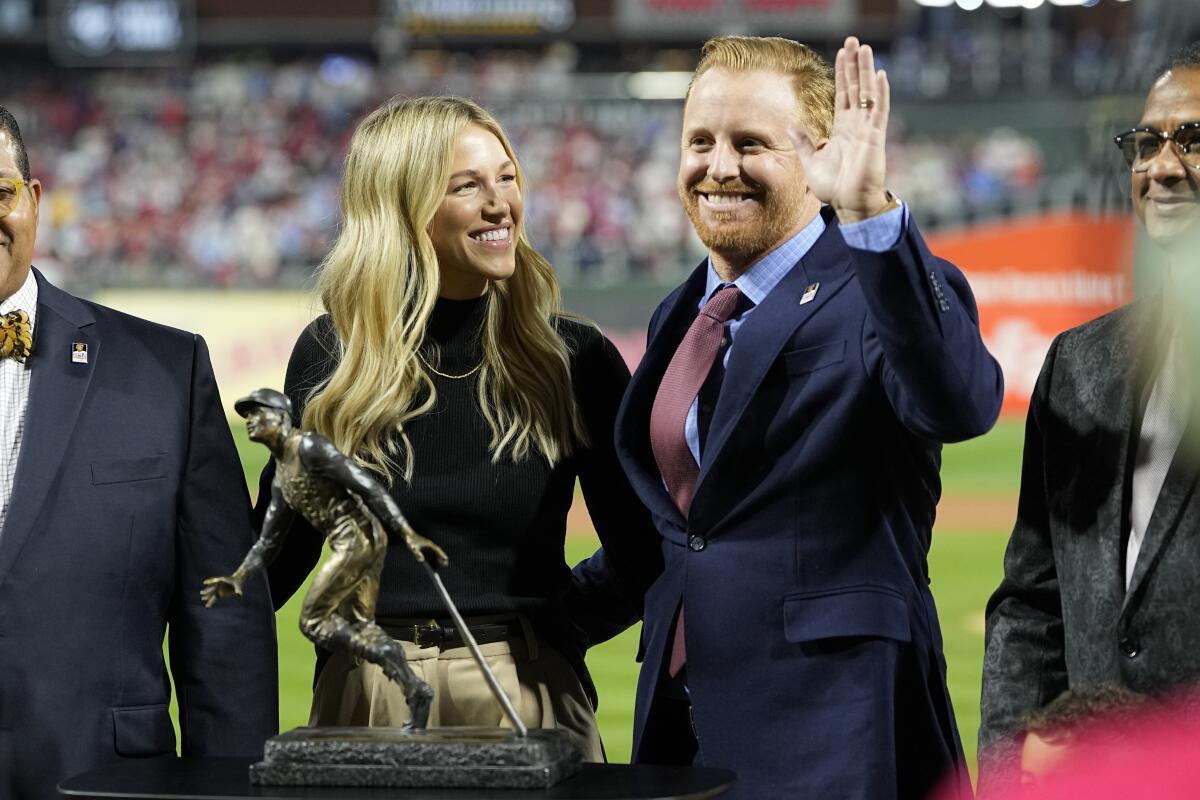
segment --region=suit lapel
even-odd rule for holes
[[[1116,433],[1111,438],[1114,450],[1110,453],[1100,451],[1087,456],[1088,464],[1080,467],[1093,469],[1111,464],[1111,485],[1103,503],[1097,508],[1095,520],[1099,546],[1098,560],[1108,577],[1108,585],[1103,587],[1115,607],[1128,603],[1129,592],[1125,589],[1124,548],[1127,541],[1132,472],[1140,433],[1140,414],[1146,387],[1153,380],[1160,362],[1156,355],[1162,331],[1162,298],[1161,294],[1136,302],[1115,333],[1111,349],[1096,369],[1109,371],[1108,375],[1097,382],[1098,396],[1091,403],[1096,413],[1103,414],[1103,428]]]
[[[1148,576],[1154,569],[1164,548],[1179,528],[1185,513],[1193,519],[1199,510],[1190,502],[1197,478],[1196,462],[1185,453],[1189,437],[1186,433],[1180,445],[1180,451],[1172,461],[1150,519],[1133,571],[1122,609],[1122,617],[1129,613]]]
[[[1105,588],[1118,606],[1125,593],[1122,546],[1125,541],[1130,493],[1130,472],[1138,434],[1137,416],[1138,398],[1144,381],[1141,367],[1146,353],[1144,335],[1149,328],[1149,321],[1139,313],[1130,314],[1128,324],[1122,326],[1104,363],[1113,373],[1111,380],[1101,381],[1103,395],[1095,401],[1096,408],[1104,410],[1104,427],[1117,433],[1111,438],[1115,449],[1110,455],[1094,453],[1094,464],[1111,463],[1115,475],[1105,499],[1096,512],[1096,528],[1099,539],[1099,558],[1111,584]],[[1136,365],[1131,371],[1129,365]]]
[[[100,341],[93,327],[94,319],[86,305],[50,284],[35,270],[38,286],[38,309],[34,333],[34,347],[30,360],[30,394],[10,507],[0,537],[0,583],[6,578],[31,531],[56,481],[100,352]],[[75,363],[70,356],[75,342],[87,344],[88,363]]]
[[[1200,465],[1188,446],[1200,432],[1193,402],[1193,409],[1153,508],[1124,598],[1122,616],[1131,613],[1141,589],[1158,562],[1162,552],[1180,526],[1186,523],[1184,518],[1193,519],[1199,511],[1191,501]],[[1163,358],[1170,348],[1167,339],[1172,328],[1162,311],[1164,304],[1163,294],[1159,293],[1151,299],[1140,334],[1146,342],[1141,351],[1140,367],[1131,396],[1137,399],[1148,396],[1163,367]],[[1128,504],[1132,495],[1132,456],[1138,451],[1141,435],[1140,426],[1130,423],[1131,436],[1127,438],[1126,473],[1123,478],[1125,504],[1119,532],[1122,542],[1129,524]],[[1144,414],[1146,402],[1130,401],[1131,414]]]
[[[740,420],[751,404],[753,396],[786,343],[799,328],[844,287],[853,274],[849,267],[848,252],[835,223],[830,225],[813,246],[746,319],[738,330],[712,419],[697,486],[696,499],[701,498],[708,477],[721,456]],[[807,288],[819,283],[816,294],[802,303]],[[692,512],[696,511],[697,500],[693,499]]]
[[[700,264],[674,294],[664,302],[663,318],[651,332],[646,351],[632,377],[620,414],[620,421],[616,428],[617,449],[632,483],[641,487],[639,494],[651,512],[661,517],[675,520],[682,529],[686,522],[666,491],[650,446],[649,431],[650,412],[662,378],[684,335],[698,313],[698,305],[706,286],[707,260]]]

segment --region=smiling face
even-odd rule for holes
[[[737,276],[760,257],[798,232],[818,213],[820,204],[808,189],[800,162],[787,130],[799,124],[798,100],[787,76],[771,70],[729,71],[721,67],[704,72],[696,81],[685,106],[678,189],[683,206],[701,240],[711,251],[718,273],[727,280]]]
[[[523,202],[517,182],[515,165],[499,139],[490,131],[477,125],[470,125],[461,132],[455,143],[449,178],[444,197],[430,227],[430,234],[438,260],[441,279],[440,296],[452,299],[467,299],[483,295],[491,281],[501,280],[511,276],[515,268],[516,244],[523,215]]]
[[[16,292],[26,280],[31,265],[36,237],[41,187],[39,181],[33,180],[22,190],[15,210],[0,219],[0,299],[6,299]],[[8,132],[0,131],[0,178],[22,179],[15,153],[15,144]]]
[[[1173,144],[1168,144],[1151,160],[1145,172],[1132,172],[1132,194],[1135,212],[1152,240],[1168,250],[1177,250],[1186,243],[1197,244],[1200,231],[1200,172],[1182,162]],[[1139,127],[1146,126],[1163,131],[1174,131],[1181,123],[1200,121],[1200,69],[1183,69],[1171,70],[1158,79],[1149,93]]]

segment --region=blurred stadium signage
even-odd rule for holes
[[[813,35],[842,33],[857,20],[858,0],[616,0],[616,23],[619,29],[627,33],[678,36],[682,38],[708,37],[718,30],[730,33],[774,35],[799,35],[811,39]]]
[[[1062,7],[1090,7],[1098,5],[1099,0],[914,0],[917,5],[929,7],[947,7],[955,5],[964,10],[969,11],[977,10],[985,5],[996,8],[1023,8],[1029,10],[1037,9],[1045,4]],[[1114,0],[1118,2],[1129,2],[1129,0]]]
[[[406,32],[415,35],[442,34],[521,34],[557,33],[567,30],[576,21],[574,0],[390,0],[394,17]]]
[[[195,40],[195,9],[192,0],[51,0],[48,11],[49,50],[56,63],[67,66],[157,66],[183,62],[191,58]]]
[[[973,227],[962,232],[927,236],[931,251],[959,266],[968,277],[978,304],[981,331],[989,350],[1001,364],[1005,379],[1005,394],[1002,414],[1023,417],[1048,348],[1056,334],[1108,312],[1133,299],[1134,224],[1129,217],[1099,217],[1078,213],[1053,213],[1038,217]]]

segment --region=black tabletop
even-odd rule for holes
[[[232,798],[305,799],[312,800],[399,800],[523,800],[701,800],[720,796],[731,787],[737,776],[731,771],[723,769],[640,765],[585,764],[577,775],[555,786],[540,790],[508,789],[457,789],[399,788],[379,789],[314,787],[310,788],[251,786],[248,781],[248,768],[253,759],[206,758],[198,759],[158,759],[115,764],[91,770],[60,783],[59,794],[73,798],[117,798],[167,800],[228,800]]]

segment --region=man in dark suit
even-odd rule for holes
[[[1032,398],[1027,423],[1018,514],[1005,557],[1003,580],[988,604],[980,738],[980,785],[983,792],[1015,780],[1023,717],[1066,692],[1112,684],[1145,694],[1159,695],[1200,679],[1200,620],[1195,611],[1200,579],[1200,500],[1194,490],[1200,456],[1196,449],[1194,416],[1197,370],[1196,287],[1200,229],[1200,49],[1198,42],[1175,57],[1150,90],[1139,127],[1115,138],[1131,169],[1133,206],[1150,239],[1168,255],[1167,291],[1161,291],[1060,335],[1051,345]]]
[[[658,307],[650,323],[647,349],[618,414],[616,440],[623,467],[657,522],[666,569],[645,596],[642,669],[637,694],[634,759],[651,763],[694,763],[737,770],[737,798],[921,798],[944,776],[970,791],[945,679],[945,664],[926,562],[938,496],[941,443],[980,435],[993,425],[1002,399],[1002,374],[982,343],[970,288],[957,268],[929,253],[905,207],[886,191],[884,149],[889,103],[887,79],[875,71],[871,51],[851,37],[839,52],[834,72],[812,51],[790,40],[724,36],[707,43],[684,106],[679,195],[710,256]]]
[[[254,541],[244,480],[202,339],[71,297],[31,267],[42,186],[32,178],[17,124],[6,109],[0,111],[0,353],[0,478],[0,797],[10,800],[53,798],[58,781],[108,762],[174,753],[175,736],[168,710],[171,679],[176,684],[183,755],[255,755],[277,728],[277,657],[270,599],[263,580],[246,586],[247,602],[216,611],[204,609],[200,595],[203,577],[226,571]],[[171,677],[162,657],[164,632],[169,638]]]

